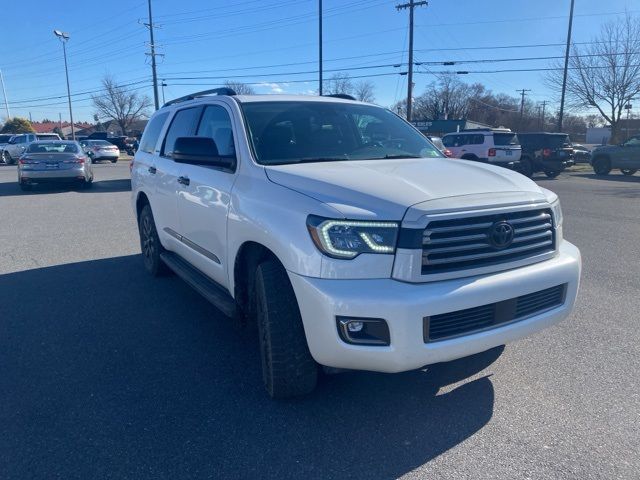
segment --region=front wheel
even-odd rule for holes
[[[621,169],[621,172],[626,176],[631,176],[635,174],[638,170],[639,169]]]
[[[5,164],[10,165],[14,162],[13,161],[10,154],[6,151],[3,151],[2,154],[2,160]]]
[[[118,159],[116,158],[117,159],[113,159],[112,158],[111,163],[116,163]]]
[[[314,390],[317,384],[318,366],[310,354],[296,297],[284,267],[276,259],[268,259],[258,266],[255,277],[255,300],[264,385],[272,398],[284,398],[308,394]]]
[[[609,159],[604,157],[599,157],[593,160],[593,169],[596,175],[600,176],[604,176],[609,174],[611,170],[611,163]]]
[[[142,209],[140,213],[138,222],[141,247],[145,269],[153,276],[159,276],[165,273],[168,269],[160,257],[163,249],[158,236],[151,208],[147,203]]]
[[[560,173],[560,171],[546,171],[544,172],[547,177],[552,179],[557,177]]]

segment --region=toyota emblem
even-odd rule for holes
[[[490,227],[489,234],[489,239],[491,243],[495,248],[502,249],[509,247],[512,243],[514,238],[514,230],[513,226],[509,223],[505,221],[500,221],[495,223]]]

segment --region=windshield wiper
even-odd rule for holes
[[[418,155],[402,154],[396,154],[390,155],[388,154],[383,157],[378,157],[373,159],[394,159],[415,158],[424,158]]]

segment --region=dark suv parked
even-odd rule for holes
[[[574,165],[573,154],[574,154],[570,139],[568,135],[563,133],[550,133],[542,132],[540,133],[518,133],[518,137],[522,148],[522,153],[520,161],[520,172],[529,177],[530,177],[536,172],[543,171],[548,178],[555,178],[567,167]]]
[[[601,176],[606,175],[613,169],[619,169],[625,175],[634,175],[640,168],[640,136],[635,136],[630,138],[621,145],[611,145],[598,147],[592,151],[592,165],[595,173]]]

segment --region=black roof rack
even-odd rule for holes
[[[197,92],[181,97],[175,99],[165,103],[163,106],[163,108],[170,105],[194,99],[200,97],[213,94],[220,95],[235,96],[236,92],[230,88],[222,87],[224,88],[218,88]]]
[[[492,127],[483,127],[481,128],[477,128],[463,129],[459,132],[487,132],[508,133],[513,133],[509,128],[499,127],[494,128]]]
[[[341,99],[350,100],[356,101],[356,98],[350,95],[346,94],[339,93],[337,94],[332,94],[324,95],[322,96],[329,97],[337,98]]]

